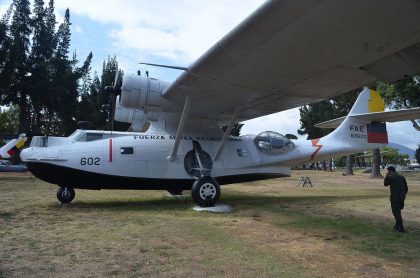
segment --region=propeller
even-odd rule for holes
[[[111,126],[110,128],[111,132],[113,131],[114,121],[116,96],[121,95],[121,90],[122,84],[120,84],[120,72],[118,68],[118,66],[116,69],[114,82],[112,86],[106,86],[105,89],[105,93],[108,94],[109,98],[109,104],[108,102],[109,108],[109,121],[111,122]]]

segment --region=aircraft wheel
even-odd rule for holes
[[[174,196],[178,196],[182,195],[183,190],[181,189],[176,188],[172,188],[167,190],[170,194]]]
[[[59,187],[57,191],[57,198],[61,203],[65,203],[65,204],[69,203],[74,199],[75,195],[75,191],[73,188],[65,187]]]
[[[210,177],[202,177],[194,182],[192,189],[192,198],[199,206],[204,207],[209,207],[214,206],[219,199],[221,192],[220,187],[218,183],[214,178]]]

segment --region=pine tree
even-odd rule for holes
[[[30,30],[31,22],[30,15],[31,13],[29,0],[14,0],[14,6],[15,8],[10,28],[11,40],[11,44],[8,63],[6,67],[13,69],[13,73],[11,77],[12,83],[11,81],[10,91],[7,95],[5,101],[9,103],[17,104],[19,107],[19,132],[29,131],[30,126],[29,117],[29,106],[27,98],[28,92],[26,78],[29,71],[28,62],[28,58],[30,42],[31,28]]]
[[[44,61],[46,55],[44,53],[43,49],[45,46],[46,28],[45,17],[44,0],[35,0],[34,4],[34,8],[33,10],[34,16],[32,19],[33,36],[32,40],[31,57],[31,62],[36,65]]]
[[[7,89],[10,85],[11,78],[13,70],[9,63],[9,67],[7,67],[9,59],[9,54],[11,43],[10,30],[9,25],[11,16],[13,9],[13,2],[3,16],[0,21],[0,104],[2,100],[2,96],[6,93]]]
[[[68,53],[69,55],[70,39],[71,35],[70,26],[71,26],[69,9],[66,9],[64,20],[60,25],[55,37],[56,45],[53,58],[51,62],[53,83],[52,86],[51,98],[54,113],[50,113],[50,116],[57,117],[60,119],[60,124],[58,128],[53,128],[59,130],[59,135],[69,135],[76,127],[76,121],[74,117],[75,112],[77,109],[77,104],[78,90],[77,79],[72,70],[73,60],[69,60]]]
[[[45,43],[50,47],[46,48],[46,54],[45,52],[46,57],[47,57],[51,58],[53,53],[54,49],[56,49],[57,43],[55,32],[56,20],[56,18],[54,10],[54,0],[50,0],[48,6],[45,10]]]
[[[108,57],[107,61],[103,61],[103,66],[101,80],[101,86],[100,97],[104,102],[101,104],[109,104],[112,100],[109,95],[107,95],[105,91],[105,87],[108,86],[114,85],[116,72],[118,69],[118,62],[115,56],[113,57]],[[130,125],[126,123],[114,122],[114,130],[127,131]],[[111,124],[112,120],[110,115],[111,111],[109,109],[107,118],[108,119],[107,129],[111,129]],[[124,73],[119,69],[119,80],[117,80],[117,83],[121,83]]]
[[[49,37],[53,36],[47,28],[47,9],[44,8],[44,0],[36,0],[34,3],[34,9],[33,11],[34,15],[32,19],[32,28],[33,32],[31,50],[29,61],[30,63],[32,76],[28,79],[29,93],[33,110],[31,122],[33,131],[37,133],[41,132],[43,117],[47,106],[50,101],[49,92],[51,84],[50,79],[49,68],[52,51],[52,47],[49,40]]]
[[[13,10],[13,4],[11,4],[6,12],[2,17],[0,21],[0,73],[1,73],[4,66],[5,66],[5,62],[7,58],[10,45],[9,24],[11,15]]]
[[[56,55],[57,59],[64,61],[68,61],[68,57],[70,44],[71,35],[70,26],[71,26],[70,19],[70,13],[69,9],[66,9],[65,13],[64,22],[59,26],[56,37],[57,43]]]

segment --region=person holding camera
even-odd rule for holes
[[[390,199],[392,212],[396,222],[394,228],[397,231],[403,233],[405,232],[403,224],[403,220],[401,215],[401,211],[404,207],[404,203],[408,189],[407,183],[405,177],[397,173],[395,167],[390,166],[386,168],[388,171],[384,180],[384,186],[390,186]]]

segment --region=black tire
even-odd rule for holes
[[[177,188],[169,188],[171,189],[167,189],[167,190],[170,194],[174,196],[178,196],[182,195],[183,189]]]
[[[192,187],[192,197],[199,207],[210,207],[214,206],[219,199],[221,194],[220,186],[214,178],[206,176],[208,177],[203,177],[195,181]]]
[[[65,187],[59,187],[57,191],[57,199],[62,203],[67,204],[71,202],[74,199],[75,195],[75,191],[73,188]]]

